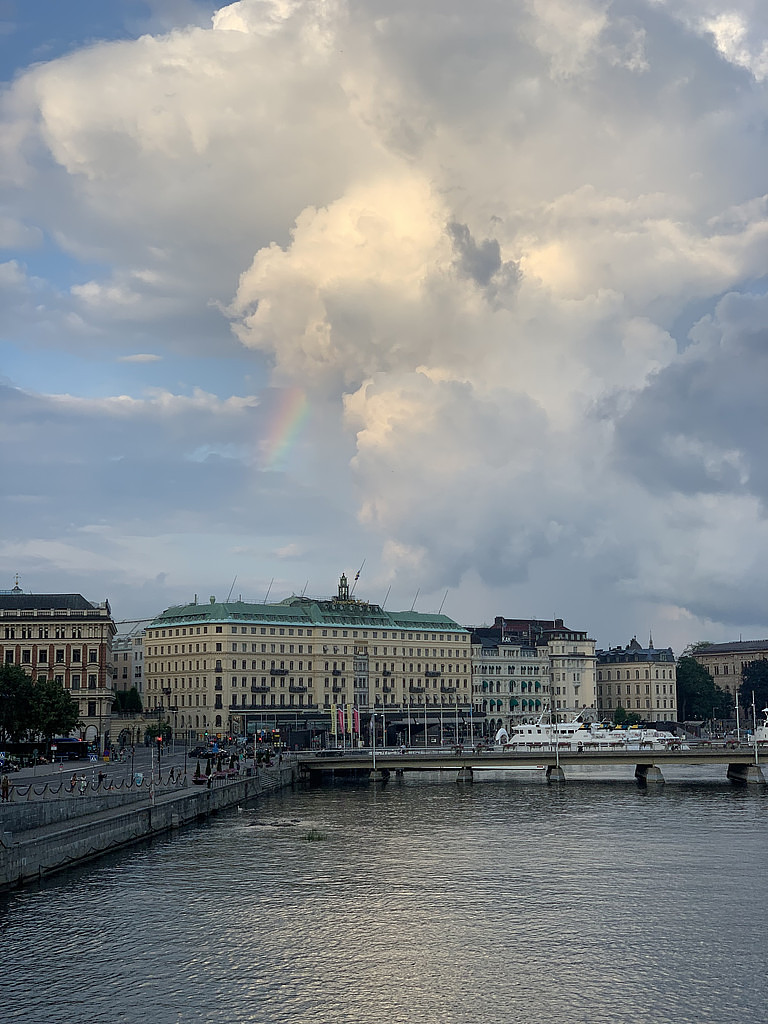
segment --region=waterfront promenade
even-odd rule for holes
[[[24,884],[158,834],[203,819],[222,810],[245,803],[271,791],[290,785],[297,779],[296,758],[286,757],[269,767],[251,768],[232,778],[212,778],[210,786],[193,784],[191,764],[186,775],[170,763],[151,780],[146,775],[140,786],[126,780],[122,765],[112,765],[113,771],[100,783],[93,778],[95,772],[86,772],[86,783],[82,791],[79,783],[70,791],[71,771],[21,778],[16,773],[9,800],[0,805],[0,890]]]

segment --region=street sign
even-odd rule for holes
[[[97,762],[97,756],[94,754],[90,754],[89,756],[89,760],[92,764]]]

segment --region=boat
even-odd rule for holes
[[[764,718],[762,723],[755,728],[754,735],[754,744],[768,744],[768,707],[761,710]]]
[[[672,732],[637,726],[623,728],[601,723],[587,723],[580,715],[568,722],[548,722],[543,715],[536,723],[525,723],[511,727],[506,741],[500,745],[502,749],[536,749],[556,747],[575,751],[625,749],[632,750],[653,750],[688,749],[687,745],[683,743]],[[766,730],[766,741],[768,741],[768,724]]]

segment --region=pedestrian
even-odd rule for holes
[[[74,791],[76,784],[77,780],[75,771],[73,773],[70,780],[70,790]]]
[[[8,773],[3,773],[1,782],[0,783],[0,790],[2,797],[2,802],[7,802],[9,799],[9,789],[10,787]]]
[[[98,774],[98,782],[99,786],[101,786],[105,779],[105,774],[101,769]]]
[[[86,789],[87,785],[87,781],[86,777],[83,773],[80,778],[80,794],[84,796]]]

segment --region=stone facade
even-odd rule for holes
[[[474,711],[479,717],[487,716],[486,732],[536,720],[545,714],[566,720],[595,710],[595,642],[586,632],[567,627],[562,620],[509,619],[497,616],[492,627],[475,627],[472,632],[473,658],[473,691]]]
[[[94,605],[78,594],[25,594],[17,585],[12,591],[0,592],[0,658],[3,664],[16,664],[36,679],[42,676],[55,680],[78,701],[81,721],[80,737],[103,749],[110,742],[109,723],[113,699],[112,639],[116,631],[108,601]]]
[[[294,716],[298,726],[313,716],[329,723],[333,707],[355,707],[366,713],[381,710],[390,724],[417,709],[471,708],[471,652],[469,632],[446,616],[411,612],[386,612],[377,605],[351,598],[346,578],[342,576],[337,596],[327,601],[294,596],[276,604],[223,603],[193,604],[166,609],[145,631],[145,712],[168,712],[176,732],[196,739],[208,735],[242,734]]]
[[[612,718],[619,706],[648,722],[677,721],[676,664],[672,648],[655,649],[650,640],[648,648],[643,648],[635,637],[627,646],[597,651],[597,705],[602,717]]]
[[[737,692],[742,682],[742,672],[749,662],[768,659],[768,640],[757,640],[755,641],[735,641],[727,643],[709,644],[693,652],[693,656],[712,676],[716,685],[727,691],[736,699]]]

